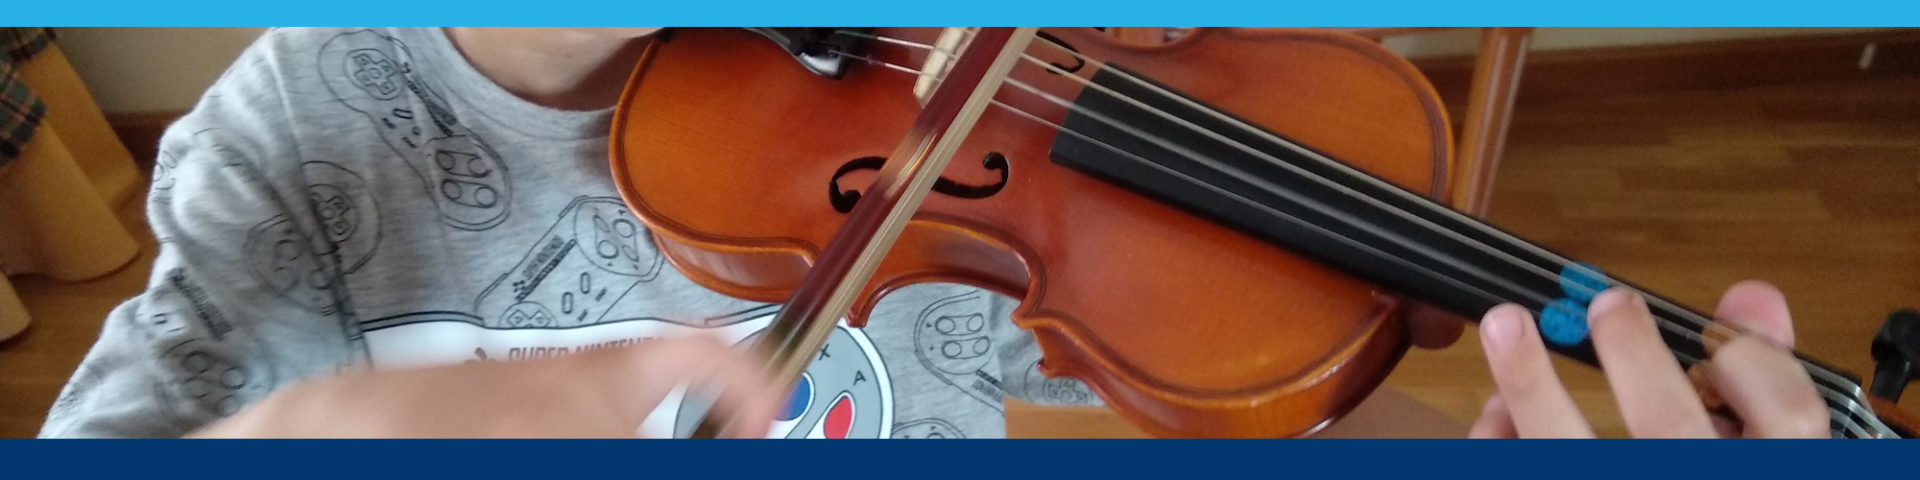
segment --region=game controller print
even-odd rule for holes
[[[787,401],[778,413],[769,434],[769,438],[887,438],[890,434],[892,407],[891,391],[886,370],[875,349],[863,334],[842,324],[831,333],[825,345],[795,385]],[[677,438],[686,438],[697,426],[703,405],[693,402],[682,402],[675,416],[674,429]],[[764,335],[763,331],[741,341],[742,346]]]
[[[364,179],[354,172],[334,163],[318,161],[310,161],[301,164],[308,180],[307,193],[319,227],[334,255],[338,257],[346,274],[356,272],[370,260],[381,239],[379,208]]]
[[[921,363],[937,378],[997,410],[1002,408],[1002,399],[1005,394],[1000,378],[988,368],[994,357],[994,343],[989,323],[990,301],[984,292],[975,291],[935,301],[921,312],[917,320],[914,337],[915,353]]]
[[[963,432],[950,423],[942,419],[932,418],[902,423],[894,427],[891,438],[898,439],[962,439],[966,438]]]
[[[330,92],[347,107],[365,115],[393,151],[423,179],[427,194],[447,224],[465,230],[487,230],[505,220],[511,189],[503,162],[492,148],[454,117],[446,99],[429,85],[419,80],[408,48],[398,40],[367,30],[336,35],[321,48],[318,67]]]
[[[485,319],[488,328],[560,328],[601,323],[634,286],[656,279],[665,261],[624,203],[615,197],[581,197],[563,209],[557,221],[512,268],[481,293],[473,310]]]
[[[149,203],[164,205],[171,202],[173,189],[178,180],[177,170],[181,167],[182,158],[188,156],[188,151],[192,152],[191,161],[204,162],[215,161],[222,167],[252,167],[247,157],[218,139],[227,132],[217,128],[208,128],[190,133],[189,140],[182,142],[169,142],[161,145],[164,149],[157,152],[151,176]],[[261,180],[257,174],[247,178],[252,181]]]
[[[1048,378],[1039,368],[1040,361],[1036,360],[1029,365],[1025,373],[1024,385],[1027,390],[1028,400],[1045,405],[1082,405],[1097,404],[1099,400],[1091,389],[1082,382],[1075,379],[1063,377]]]
[[[157,156],[153,167],[151,188],[157,196],[164,192],[170,191],[175,182],[173,172],[177,167],[178,159],[172,152],[162,151]]]
[[[235,355],[206,340],[190,338],[163,351],[161,360],[174,375],[168,382],[168,390],[175,413],[187,418],[202,418],[231,415],[244,406],[263,398],[271,388],[272,378],[264,369],[265,362],[243,362]]]
[[[336,314],[336,303],[333,297],[334,279],[319,255],[315,253],[314,247],[298,229],[296,224],[283,215],[277,215],[255,226],[249,234],[244,251],[250,270],[262,285],[280,296],[319,314]]]
[[[137,335],[137,341],[154,342],[178,338],[192,328],[190,316],[195,314],[185,307],[189,301],[173,280],[168,280],[164,286],[154,288],[138,299],[139,303],[138,308],[132,309],[133,327],[130,332]],[[166,277],[171,278],[184,278],[184,270],[176,268],[168,271]]]
[[[174,338],[182,334],[189,328],[187,317],[190,313],[179,312],[169,308],[173,303],[164,299],[172,295],[169,290],[162,289],[155,291],[146,308],[139,309],[135,314],[135,329],[147,341],[154,341],[165,338]]]

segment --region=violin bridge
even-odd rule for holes
[[[926,61],[921,68],[922,75],[916,81],[913,94],[923,106],[945,77],[947,72],[957,59],[957,55],[963,46],[971,37],[972,32],[969,28],[955,27],[945,27],[930,50]]]

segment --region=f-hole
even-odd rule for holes
[[[998,172],[1000,179],[995,183],[983,185],[970,185],[957,182],[943,177],[938,179],[932,188],[933,192],[965,199],[982,199],[995,195],[1006,186],[1010,178],[1010,163],[1004,154],[997,152],[990,152],[982,159],[982,166],[989,170]],[[863,170],[880,170],[884,165],[886,159],[882,157],[862,157],[847,162],[838,169],[829,181],[829,203],[836,211],[843,214],[850,213],[861,197],[861,192],[857,190],[842,189],[839,181],[850,173]]]
[[[1071,74],[1076,73],[1086,67],[1087,63],[1084,57],[1078,56],[1079,50],[1069,43],[1043,30],[1036,32],[1036,36],[1042,39],[1049,41],[1065,50],[1069,52],[1069,57],[1074,58],[1075,64],[1071,66],[1064,65],[1058,62],[1049,62],[1049,64],[1060,70],[1047,70],[1047,73],[1056,75]]]

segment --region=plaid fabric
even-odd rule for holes
[[[0,28],[0,51],[4,51],[6,59],[16,61],[23,61],[36,55],[52,44],[55,37],[53,30],[46,28],[11,27],[13,28]]]
[[[44,50],[53,40],[52,30],[44,28],[0,28],[0,63],[0,168],[4,166],[18,156],[32,138],[46,112],[45,104],[33,94],[23,79],[18,76],[14,65],[29,59]]]

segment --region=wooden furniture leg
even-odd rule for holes
[[[22,77],[47,106],[47,115],[42,124],[60,131],[70,141],[64,146],[70,151],[75,162],[92,182],[94,189],[108,205],[118,207],[142,191],[141,187],[145,182],[128,150],[111,128],[93,96],[60,48],[52,44],[28,61],[16,66]]]
[[[37,273],[56,280],[77,281],[95,278],[111,273],[133,261],[139,253],[139,244],[117,217],[115,208],[103,199],[55,129],[43,125],[21,155],[0,172],[0,265],[9,274]]]
[[[1531,28],[1493,27],[1483,31],[1467,106],[1463,130],[1457,150],[1457,170],[1453,186],[1455,207],[1466,213],[1485,218],[1495,176],[1509,127]]]

